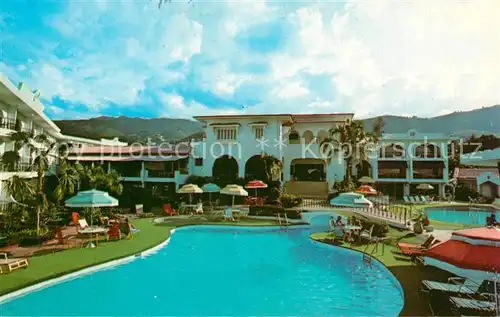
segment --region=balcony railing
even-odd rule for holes
[[[15,130],[16,128],[16,120],[10,118],[6,118],[2,117],[1,119],[0,117],[0,128],[12,130]]]
[[[11,164],[0,163],[0,171],[5,172],[34,172],[37,170],[35,166],[31,164],[27,163],[18,163],[13,165]]]
[[[155,178],[174,178],[174,171],[163,171],[149,170],[148,173],[148,177]]]

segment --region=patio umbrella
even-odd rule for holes
[[[415,188],[422,190],[431,190],[435,188],[432,185],[425,183],[421,184],[420,184]]]
[[[471,229],[461,230],[453,232],[450,240],[437,244],[424,253],[424,260],[426,265],[431,265],[450,272],[462,277],[479,280],[494,280],[494,285],[496,302],[498,302],[498,294],[497,287],[500,270],[500,229],[491,227],[483,227]],[[498,304],[497,306],[497,315],[498,313]]]
[[[217,185],[213,183],[209,183],[202,186],[202,188],[203,192],[208,193],[209,193],[209,200],[211,204],[211,194],[213,193],[220,192],[220,187]]]
[[[250,181],[245,187],[249,189],[255,189],[255,196],[257,196],[257,189],[266,188],[268,187],[268,185],[262,181],[258,180],[253,180],[255,181]]]
[[[75,196],[65,201],[65,205],[68,207],[81,208],[90,208],[107,207],[111,207],[118,206],[119,200],[111,196],[106,192],[93,189],[94,190],[82,191]],[[91,216],[91,227],[93,224],[93,215],[94,213],[92,209]]]
[[[360,193],[366,195],[376,195],[377,193],[377,191],[370,186],[368,185],[362,185],[355,191],[358,193]]]
[[[221,190],[220,193],[223,194],[232,196],[232,206],[234,206],[235,195],[236,196],[248,196],[248,192],[242,187],[238,185],[232,184],[233,185],[228,185]]]
[[[376,182],[370,177],[368,176],[364,176],[362,177],[358,180],[360,183],[367,184],[372,184]]]
[[[185,184],[176,192],[182,194],[187,194],[189,195],[189,199],[190,205],[192,200],[191,197],[192,194],[199,194],[203,193],[203,190],[201,188],[194,184]]]

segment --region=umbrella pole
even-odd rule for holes
[[[232,207],[234,207],[235,196],[233,194],[232,199]]]

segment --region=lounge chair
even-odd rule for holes
[[[464,312],[466,314],[470,316],[475,316],[479,315],[479,311],[482,314],[494,314],[496,309],[495,301],[489,301],[472,299],[457,297],[450,297],[449,300],[452,306],[460,313]]]
[[[204,204],[201,203],[197,204],[197,205],[195,209],[195,213],[198,214],[203,214],[203,205]]]
[[[232,208],[230,207],[226,207],[224,211],[224,220],[230,219],[228,220],[234,220],[232,213]]]
[[[404,195],[406,196],[403,196],[404,202],[408,204],[410,204],[411,203],[408,197],[409,196]]]
[[[433,291],[437,291],[444,292],[449,294],[472,295],[476,294],[484,281],[479,281],[468,279],[461,278],[457,277],[453,277],[448,279],[448,283],[445,283],[427,280],[422,281],[424,288],[423,290],[429,292]]]
[[[171,205],[172,204],[164,204],[163,207],[164,212],[169,216],[175,216],[179,214],[179,212],[173,209]]]
[[[411,204],[415,204],[418,203],[413,196],[409,196],[408,198]]]
[[[436,239],[431,235],[430,235],[425,242],[419,245],[418,244],[402,243],[397,243],[397,245],[402,254],[409,256],[414,256],[421,255],[431,246],[440,241]]]
[[[143,204],[138,204],[136,205],[135,206],[135,212],[137,216],[139,216],[143,214]]]
[[[420,196],[420,200],[424,203],[428,203],[427,198],[426,200],[425,196]]]
[[[90,227],[87,222],[86,219],[79,219],[78,221],[77,228],[77,232],[78,234],[81,229],[85,229]]]
[[[24,258],[13,258],[9,259],[6,253],[0,253],[0,274],[7,273],[9,273],[17,269],[22,268],[27,268],[28,266],[28,260]]]
[[[365,230],[361,231],[360,235],[360,239],[368,240],[369,242],[372,241],[372,237],[374,226],[375,225],[372,225],[369,230]]]

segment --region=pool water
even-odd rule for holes
[[[246,228],[202,226],[180,228],[173,234],[169,244],[154,254],[111,269],[101,271],[34,292],[0,305],[0,316],[48,315],[67,316],[130,316],[134,315],[203,316],[397,316],[403,307],[403,297],[400,285],[384,266],[375,261],[371,267],[363,263],[361,254],[337,247],[331,247],[314,242],[308,237],[312,230],[325,230],[328,217],[319,220],[315,218],[313,227],[281,231],[277,228]]]
[[[477,208],[459,207],[449,208],[445,208],[442,207],[438,208],[426,208],[426,213],[431,221],[432,226],[432,220],[462,224],[471,225],[477,225],[482,226],[486,225],[486,217],[490,216],[493,210]],[[496,215],[497,219],[500,219],[500,212],[496,211]]]

